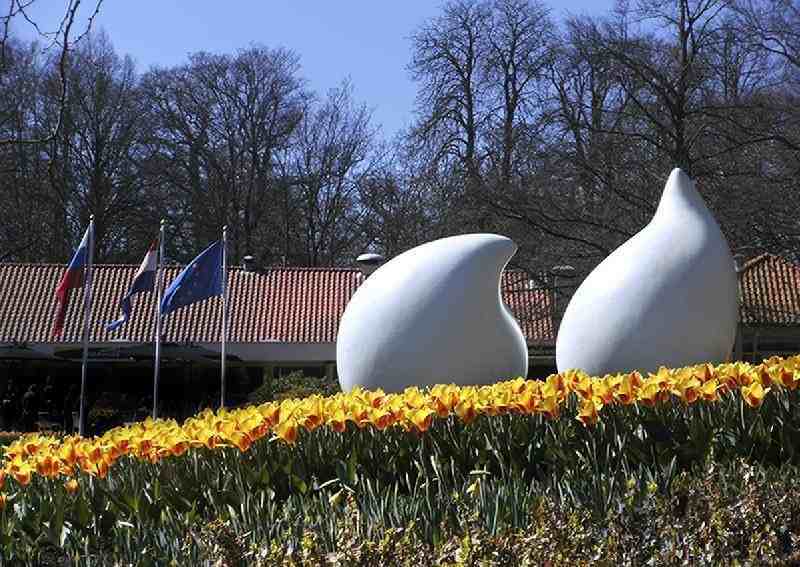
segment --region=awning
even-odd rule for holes
[[[155,345],[151,343],[144,343],[127,346],[101,347],[89,347],[88,352],[88,358],[90,362],[140,362],[154,360],[155,356]],[[161,362],[166,363],[203,363],[208,364],[219,363],[221,356],[219,352],[190,343],[163,343],[161,347]],[[72,348],[56,352],[57,357],[74,361],[82,360],[83,348]],[[238,357],[229,354],[225,357],[229,361],[241,361]]]
[[[45,353],[32,348],[23,343],[11,342],[13,343],[0,343],[0,360],[53,360],[53,357]]]
[[[163,343],[161,346],[161,360],[169,362],[219,362],[221,358],[221,353],[190,343]],[[123,348],[120,350],[129,356],[138,360],[151,360],[155,358],[155,345],[150,343]],[[225,357],[229,361],[240,361],[238,357],[228,354]]]

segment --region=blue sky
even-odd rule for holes
[[[421,24],[440,11],[440,1],[412,0],[391,1],[253,0],[214,2],[207,0],[105,0],[95,25],[105,30],[118,52],[132,56],[141,72],[154,65],[169,66],[184,62],[187,54],[202,50],[219,53],[233,52],[252,43],[290,48],[299,54],[304,76],[314,91],[324,93],[348,76],[352,81],[356,97],[373,109],[375,122],[382,125],[384,136],[389,137],[411,122],[416,88],[405,69],[410,57],[409,35]],[[548,0],[553,15],[557,20],[568,14],[599,14],[612,8],[613,0]],[[43,30],[56,29],[66,2],[61,0],[37,0],[32,14]],[[32,38],[32,31],[20,22],[16,31],[24,37]],[[83,17],[89,16],[94,0],[82,0]]]

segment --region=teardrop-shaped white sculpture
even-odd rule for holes
[[[737,322],[737,281],[733,259],[728,245],[718,225],[689,177],[679,169],[674,169],[669,178],[655,215],[647,226],[617,249],[595,268],[578,288],[566,310],[558,333],[556,349],[557,366],[560,371],[578,368],[594,375],[633,370],[655,371],[659,366],[677,367],[698,363],[728,360],[735,337]]]
[[[346,391],[358,386],[370,389],[381,388],[387,391],[399,391],[409,386],[425,386],[440,383],[485,384],[508,378],[526,375],[528,362],[526,342],[519,326],[502,301],[499,286],[502,270],[518,248],[513,241],[505,237],[491,234],[470,234],[437,240],[414,248],[396,257],[379,268],[360,286],[348,304],[341,320],[337,340],[337,369],[342,389]]]

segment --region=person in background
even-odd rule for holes
[[[29,432],[34,431],[38,417],[39,403],[39,398],[36,385],[32,383],[22,398],[22,430],[25,432]]]
[[[52,376],[48,375],[42,390],[41,410],[46,411],[48,415],[48,421],[51,421],[55,413],[55,390]]]
[[[17,382],[14,381],[9,384],[6,397],[9,402],[8,406],[3,408],[7,411],[6,418],[6,425],[5,427],[7,431],[13,431],[19,428],[21,396],[20,388]]]
[[[79,400],[78,389],[76,385],[72,384],[69,388],[64,398],[63,411],[63,422],[65,431],[72,431],[74,426],[73,421],[73,412],[79,410]]]
[[[2,400],[0,403],[0,418],[2,422],[1,426],[3,431],[13,431],[14,409],[13,393],[11,388],[7,388]]]

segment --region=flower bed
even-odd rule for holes
[[[690,533],[666,533],[661,540],[680,550],[718,544],[707,557],[734,557],[743,562],[791,558],[797,552],[800,527],[778,518],[776,506],[764,504],[766,521],[755,532],[736,523],[735,510],[756,504],[744,498],[749,489],[762,496],[780,488],[786,506],[795,506],[800,460],[800,356],[752,365],[738,363],[598,377],[569,372],[539,381],[514,380],[485,387],[438,386],[427,390],[410,389],[397,395],[365,391],[264,404],[230,411],[205,412],[182,423],[147,420],[92,439],[28,435],[8,445],[0,480],[0,552],[5,559],[43,565],[48,554],[82,563],[163,564],[166,557],[184,565],[242,555],[244,563],[274,564],[276,556],[317,565],[322,557],[342,557],[346,564],[369,564],[389,549],[387,539],[408,542],[407,557],[442,557],[441,565],[457,561],[455,546],[470,537],[466,558],[503,551],[536,563],[549,557],[578,558],[578,551],[560,539],[573,524],[597,550],[598,561],[635,561],[641,556],[610,548],[604,536],[612,526],[627,543],[678,561],[682,552],[653,548],[656,530],[638,525],[653,517],[653,526],[683,525]],[[733,496],[715,504],[720,512],[709,516],[700,504],[690,519],[682,501],[710,491]],[[710,520],[722,522],[701,541],[693,533]],[[551,522],[563,532],[544,534],[540,527]],[[741,542],[748,532],[758,543]],[[539,556],[529,550],[537,542]]]
[[[398,426],[407,431],[424,432],[430,428],[433,419],[454,416],[468,424],[481,415],[538,414],[554,419],[559,417],[571,394],[580,402],[576,418],[585,425],[595,425],[605,407],[639,403],[651,407],[677,399],[684,403],[714,402],[731,392],[738,392],[747,405],[757,408],[772,388],[794,390],[800,383],[800,356],[787,359],[772,358],[758,365],[737,363],[715,366],[708,364],[670,370],[662,367],[656,374],[644,376],[640,372],[593,377],[578,371],[552,375],[543,381],[517,379],[481,387],[438,385],[428,390],[409,388],[399,394],[360,390],[323,397],[317,396],[266,403],[237,410],[206,411],[179,424],[173,420],[150,420],[110,430],[102,436],[89,439],[73,436],[61,438],[33,434],[22,437],[6,448],[4,473],[26,486],[35,473],[48,477],[70,476],[79,470],[102,478],[120,457],[130,455],[152,462],[182,454],[192,447],[235,447],[246,452],[253,443],[271,433],[284,442],[294,443],[301,431],[309,432],[323,425],[341,433],[350,421],[358,427],[371,427],[380,430]]]

